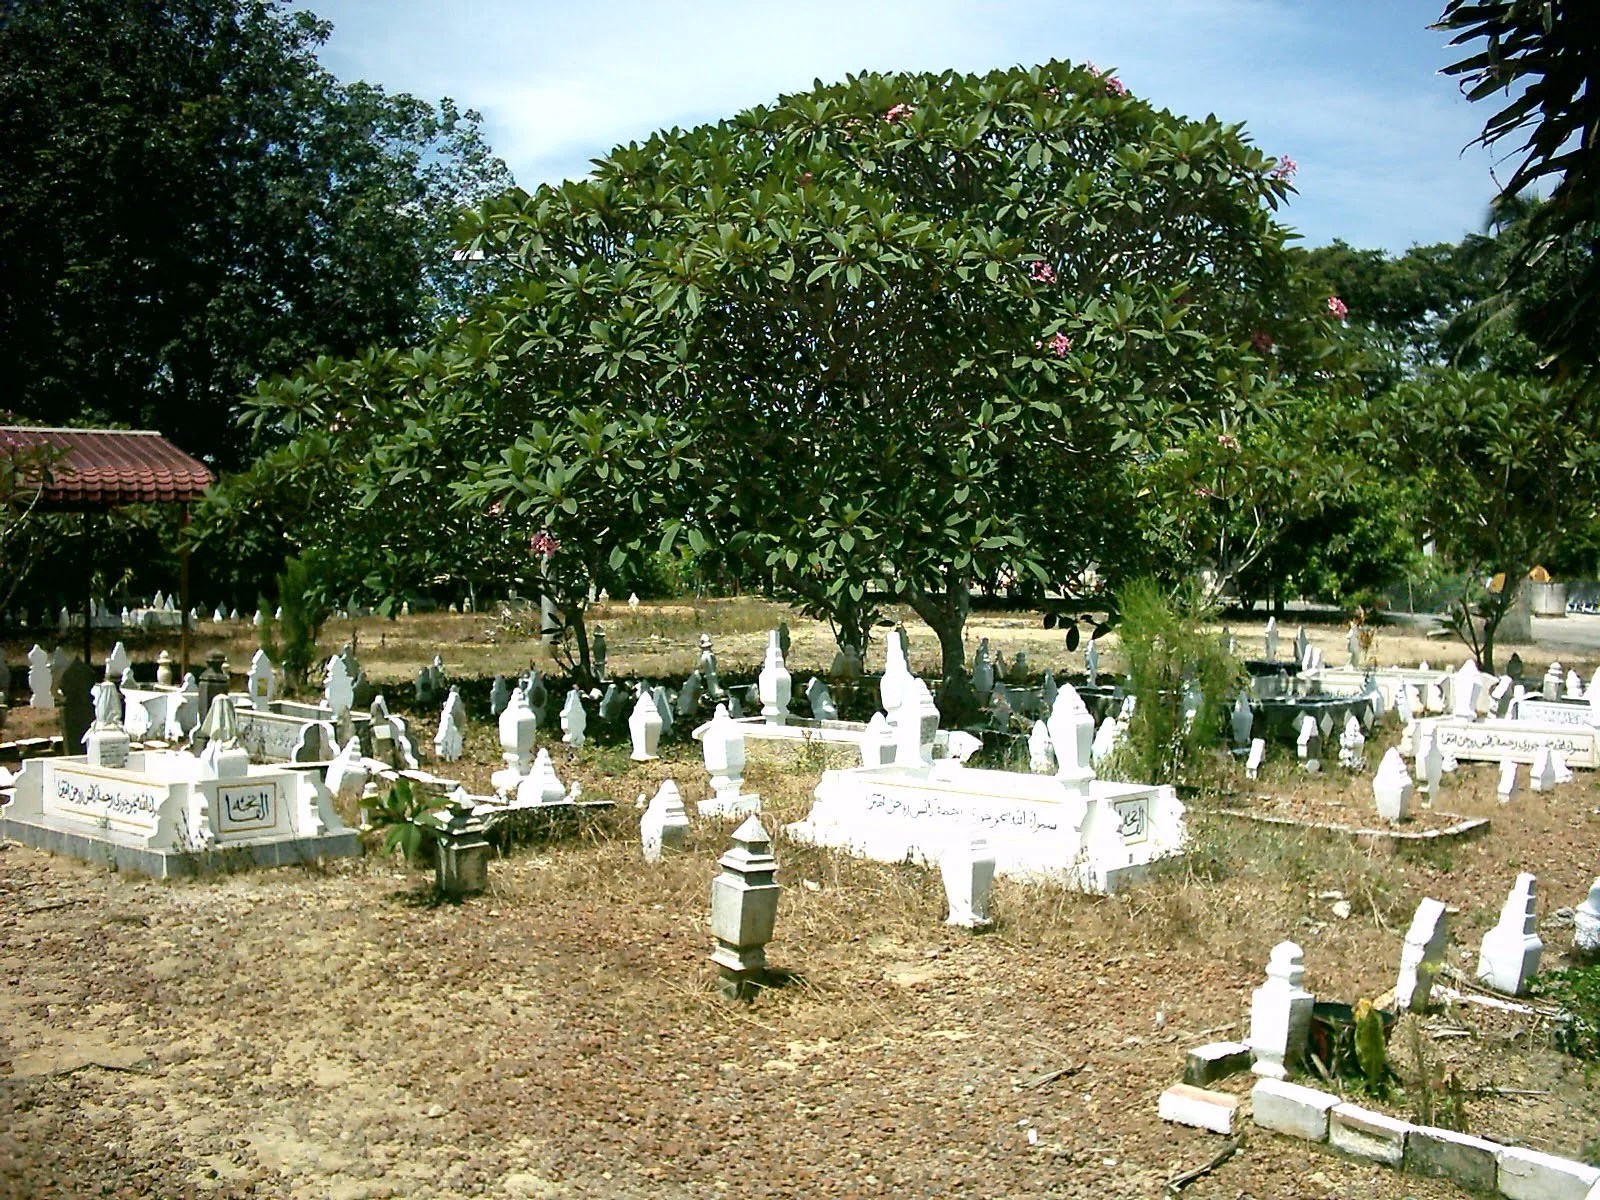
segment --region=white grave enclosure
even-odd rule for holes
[[[86,757],[32,759],[25,762],[12,800],[0,813],[0,836],[58,853],[160,877],[193,874],[233,860],[222,856],[236,854],[252,865],[268,866],[359,854],[358,835],[343,824],[333,810],[331,796],[316,773],[236,762],[208,761],[181,751],[147,751],[130,753],[126,768],[92,766]]]
[[[1531,765],[1540,751],[1559,751],[1569,766],[1592,768],[1598,766],[1596,732],[1592,727],[1536,723],[1527,721],[1490,719],[1471,722],[1448,717],[1418,723],[1430,727],[1442,754],[1459,760],[1494,761],[1513,761]]]
[[[807,819],[787,826],[790,838],[890,863],[909,860],[936,867],[949,851],[983,840],[992,852],[997,875],[1056,879],[1086,891],[1109,892],[1138,878],[1155,859],[1181,852],[1184,841],[1184,808],[1173,789],[1089,780],[1078,782],[1024,773],[965,768],[952,760],[939,760],[930,765],[895,765],[825,771]]]

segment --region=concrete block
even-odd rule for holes
[[[1202,1087],[1233,1074],[1249,1070],[1251,1065],[1251,1049],[1245,1042],[1214,1042],[1196,1048],[1188,1052],[1183,1078],[1185,1084]]]
[[[1158,1101],[1158,1115],[1162,1119],[1231,1136],[1240,1101],[1238,1097],[1185,1084],[1177,1084],[1163,1092]]]
[[[1600,1181],[1600,1169],[1575,1161],[1519,1147],[1501,1147],[1498,1154],[1498,1187],[1507,1200],[1587,1200],[1591,1192]]]
[[[1330,1110],[1340,1102],[1337,1096],[1282,1080],[1263,1078],[1253,1088],[1251,1094],[1252,1119],[1256,1125],[1292,1136],[1315,1141],[1325,1141],[1328,1135]]]
[[[1413,1126],[1406,1139],[1403,1168],[1407,1173],[1448,1179],[1468,1189],[1486,1192],[1496,1191],[1498,1184],[1498,1155],[1502,1145],[1465,1134],[1427,1126]]]
[[[1398,1167],[1403,1159],[1409,1123],[1347,1103],[1340,1103],[1330,1111],[1328,1136],[1330,1147],[1342,1153]]]

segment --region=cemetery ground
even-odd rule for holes
[[[1189,1047],[1246,1034],[1250,999],[1273,944],[1290,937],[1305,947],[1306,985],[1324,999],[1375,998],[1393,986],[1405,925],[1425,894],[1452,906],[1449,964],[1471,977],[1478,944],[1519,870],[1537,874],[1546,971],[1565,965],[1572,930],[1559,911],[1585,895],[1600,848],[1600,793],[1588,771],[1558,791],[1496,802],[1494,766],[1464,762],[1441,789],[1438,809],[1492,820],[1487,835],[1420,850],[1244,822],[1217,811],[1263,795],[1373,825],[1370,773],[1303,775],[1281,745],[1257,782],[1219,760],[1212,785],[1191,798],[1191,854],[1113,898],[997,880],[991,933],[946,928],[938,873],[862,861],[774,839],[784,891],[769,958],[782,983],[735,1008],[715,995],[707,919],[709,885],[732,825],[696,820],[686,849],[651,867],[640,861],[635,797],[672,775],[690,803],[709,794],[696,748],[676,729],[659,762],[631,763],[625,744],[566,747],[540,731],[562,777],[618,803],[555,836],[518,845],[492,865],[490,893],[459,905],[432,903],[429,874],[381,857],[183,882],[159,883],[11,845],[0,846],[0,1196],[526,1197],[671,1195],[1158,1196],[1167,1179],[1212,1160],[1222,1139],[1158,1121],[1155,1097],[1178,1078]],[[1403,1088],[1380,1107],[1567,1156],[1595,1157],[1600,1106],[1583,1063],[1551,1047],[1549,1018],[1462,1005],[1400,1020],[1389,1046]],[[1247,1126],[1241,1151],[1183,1191],[1193,1197],[1458,1197],[1454,1184],[1401,1175]],[[679,679],[694,665],[693,634],[710,630],[727,678],[753,676],[775,610],[752,602],[602,612],[613,673]],[[527,641],[485,636],[495,621],[482,615],[361,622],[360,652],[369,674],[402,710],[417,666],[440,653],[452,677],[525,667]],[[750,742],[746,789],[761,794],[769,831],[805,815],[820,770],[853,757],[818,745]],[[1009,656],[1025,646],[1034,671],[1082,666],[1032,614],[978,615],[969,630]],[[464,761],[435,768],[484,790],[499,751],[479,693]],[[796,689],[833,654],[827,628],[789,616]],[[1460,661],[1460,648],[1382,630],[1375,649],[1382,662]],[[909,621],[912,669],[931,677],[937,659],[931,634]],[[222,643],[237,673],[254,647],[246,625]],[[7,735],[43,732],[36,713],[16,708]],[[1343,628],[1311,631],[1334,662]],[[1372,763],[1396,737],[1392,725],[1367,746]],[[331,652],[350,632],[333,621],[321,641]],[[413,729],[426,741],[438,714],[417,712]],[[1522,650],[1534,677],[1551,655]],[[219,631],[201,623],[196,659]]]

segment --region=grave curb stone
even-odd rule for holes
[[[1575,1161],[1521,1147],[1502,1147],[1497,1154],[1499,1191],[1509,1200],[1586,1200],[1600,1181],[1600,1169]]]
[[[1403,1170],[1408,1173],[1451,1180],[1466,1188],[1493,1193],[1498,1187],[1498,1154],[1502,1147],[1484,1139],[1449,1130],[1426,1126],[1413,1126],[1406,1140]]]
[[[1229,1076],[1249,1070],[1251,1065],[1251,1052],[1248,1044],[1238,1041],[1228,1042],[1213,1042],[1188,1051],[1182,1082],[1195,1087],[1201,1087]]]
[[[1240,1097],[1179,1083],[1161,1093],[1158,1103],[1159,1119],[1231,1136],[1234,1123],[1241,1101]]]
[[[1321,1142],[1327,1140],[1331,1110],[1340,1103],[1339,1097],[1304,1086],[1270,1078],[1261,1078],[1251,1090],[1252,1121],[1260,1127],[1307,1140]]]
[[[1398,1166],[1403,1162],[1408,1133],[1412,1127],[1406,1122],[1348,1103],[1340,1103],[1331,1110],[1329,1121],[1329,1143],[1331,1148],[1351,1156],[1375,1161],[1390,1166]]]

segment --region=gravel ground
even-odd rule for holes
[[[1496,805],[1492,770],[1465,765],[1450,781],[1440,807],[1494,820],[1489,836],[1436,855],[1383,857],[1334,839],[1288,837],[1201,819],[1193,864],[1116,899],[1004,884],[996,890],[997,930],[983,937],[945,928],[938,878],[913,868],[865,865],[778,843],[784,895],[771,961],[794,976],[741,1008],[712,993],[706,897],[727,828],[697,824],[688,851],[655,868],[639,863],[630,800],[664,771],[631,766],[613,750],[555,748],[558,770],[624,805],[587,832],[495,862],[491,894],[458,906],[426,904],[426,877],[380,858],[194,882],[158,883],[8,845],[0,846],[0,1197],[917,1196],[1157,1197],[1166,1179],[1210,1160],[1221,1140],[1157,1121],[1155,1097],[1178,1077],[1187,1047],[1241,1033],[1269,946],[1291,935],[1307,948],[1308,982],[1318,993],[1353,1001],[1389,987],[1409,911],[1428,893],[1455,907],[1452,962],[1465,968],[1517,869],[1539,873],[1548,967],[1559,966],[1570,932],[1553,911],[1580,898],[1600,856],[1600,819],[1590,775],[1561,793]],[[1470,1129],[1574,1155],[1600,1131],[1600,1112],[1580,1065],[1545,1048],[1536,1023],[1490,1019],[1461,1008],[1427,1023],[1469,1033],[1424,1043],[1434,1072],[1467,1088]],[[1196,1198],[1459,1197],[1455,1187],[1357,1164],[1247,1126],[1242,1152],[1182,1193]],[[772,829],[803,814],[817,764],[753,747],[750,784],[768,798]],[[1284,765],[1267,771],[1258,789],[1362,806],[1361,782],[1336,773],[1308,782]],[[686,763],[677,769],[691,800],[704,774]],[[1329,894],[1352,901],[1348,919],[1329,914]],[[1480,1093],[1492,1086],[1542,1092],[1529,1098]],[[1396,1066],[1415,1072],[1397,1033]]]

